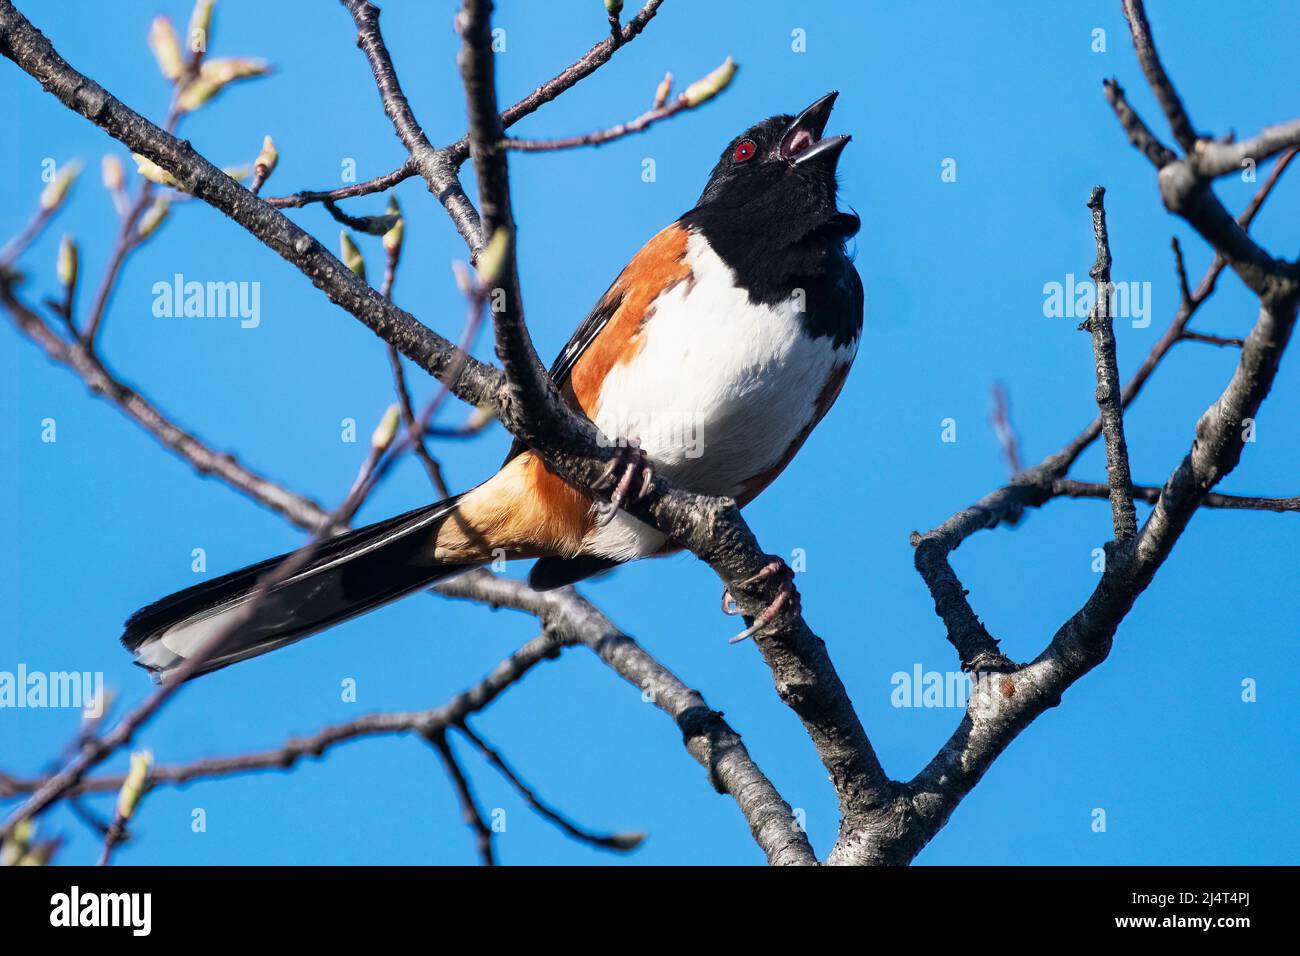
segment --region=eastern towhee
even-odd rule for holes
[[[611,500],[606,504],[565,483],[532,451],[517,443],[496,475],[466,493],[327,540],[306,567],[262,597],[253,615],[201,666],[200,674],[273,650],[500,556],[536,560],[529,582],[543,589],[566,585],[635,559],[669,553],[675,548],[663,534],[617,507],[642,491],[651,467],[692,492],[733,498],[743,507],[782,471],[836,399],[856,352],[862,325],[863,288],[844,244],[860,228],[857,215],[837,210],[836,165],[848,136],[822,137],[836,95],[832,92],[796,116],[776,115],[747,130],[727,145],[697,204],[638,251],[574,334],[550,371],[562,394],[623,448],[610,474]],[[178,665],[252,593],[257,578],[283,560],[278,557],[171,595],[137,612],[127,623],[122,642],[157,677]],[[798,598],[787,581],[770,611]]]

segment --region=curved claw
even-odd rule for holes
[[[729,643],[734,644],[739,643],[753,636],[759,631],[774,621],[784,608],[788,606],[797,612],[800,607],[800,597],[793,580],[795,574],[783,561],[775,560],[764,566],[759,572],[742,582],[743,586],[754,584],[778,574],[784,577],[776,595],[772,601],[753,621],[750,626],[739,634],[729,639]],[[741,614],[728,589],[723,593],[723,613],[731,615]]]
[[[611,461],[593,487],[599,490],[609,485],[622,468],[622,473],[616,483],[608,503],[600,508],[596,522],[596,527],[602,527],[611,522],[621,506],[628,500],[637,501],[647,494],[653,482],[654,474],[652,466],[637,439],[629,439],[627,445],[620,447],[617,455]],[[629,495],[638,472],[642,475],[641,483],[629,500]]]

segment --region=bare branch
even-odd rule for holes
[[[693,86],[680,94],[669,103],[656,103],[652,108],[633,119],[602,130],[570,137],[544,140],[516,139],[504,139],[501,144],[506,149],[525,152],[555,151],[586,146],[599,146],[635,133],[645,131],[657,122],[702,105],[723,89],[729,82],[735,70],[735,64],[729,58],[721,67],[702,82],[710,85],[705,96]]]
[[[500,117],[502,129],[508,128],[573,87],[608,62],[616,50],[636,38],[656,14],[663,0],[648,0],[643,7],[621,30],[621,43],[615,43],[612,37],[597,43],[572,65],[505,110]],[[470,138],[468,133],[459,140],[446,148],[451,160],[458,166],[470,157]]]
[[[366,0],[341,0],[355,21],[358,33],[357,43],[367,57],[386,113],[392,121],[395,131],[409,152],[410,161],[425,180],[429,191],[446,209],[457,229],[472,249],[480,249],[484,240],[478,214],[465,195],[456,172],[457,164],[450,161],[445,151],[434,149],[414,115],[400,85],[388,51],[379,30],[379,8]]]
[[[1006,387],[1001,383],[995,383],[992,390],[993,408],[990,419],[996,437],[1003,451],[1012,478],[1023,468],[1017,435],[1010,418],[1010,402]]]
[[[622,34],[620,16],[623,6],[623,0],[605,0],[608,21],[610,26],[612,43],[616,48],[622,41]]]
[[[91,120],[128,147],[157,163],[178,181],[184,190],[225,213],[297,268],[334,301],[435,377],[448,376],[456,370],[455,394],[476,406],[493,406],[501,379],[497,371],[471,358],[463,361],[450,343],[384,299],[311,236],[194,151],[190,145],[175,138],[137,114],[65,62],[46,39],[6,0],[0,0],[0,54],[12,59],[68,107]]]
[[[1130,26],[1132,37],[1139,62],[1144,74],[1168,120],[1176,142],[1187,152],[1191,152],[1200,138],[1194,129],[1184,106],[1166,73],[1157,53],[1145,12],[1143,0],[1124,0],[1124,10]]]
[[[988,631],[975,613],[968,600],[968,592],[957,577],[948,560],[949,556],[966,538],[983,529],[1018,520],[1026,507],[1037,506],[1047,499],[1040,485],[1048,469],[1040,465],[1021,473],[1009,484],[954,515],[938,527],[924,534],[913,532],[914,564],[931,592],[937,614],[945,625],[947,638],[957,651],[963,670],[985,672],[1014,670],[1017,666],[998,650],[998,641]]]
[[[1230,173],[1239,173],[1249,161],[1260,163],[1279,153],[1300,147],[1300,118],[1291,121],[1266,128],[1254,137],[1241,142],[1223,143],[1206,140],[1198,142],[1190,158],[1198,174],[1207,178],[1213,178]]]
[[[484,866],[495,866],[493,831],[486,823],[475,799],[472,789],[447,740],[445,731],[441,729],[425,734],[425,738],[439,755],[457,794],[465,822],[474,831],[477,850]]]
[[[240,462],[233,454],[214,450],[200,439],[175,424],[169,417],[131,387],[113,376],[96,356],[82,342],[68,341],[55,334],[38,315],[16,298],[8,284],[0,280],[0,303],[20,331],[43,349],[47,356],[80,376],[93,394],[105,398],[152,435],[168,449],[186,461],[202,475],[216,477],[260,504],[282,515],[299,527],[313,531],[328,519],[328,512],[317,502],[291,491]]]
[[[268,205],[278,208],[286,208],[301,207],[315,202],[335,201],[367,195],[388,190],[399,183],[417,174],[413,163],[409,160],[392,172],[368,181],[328,191],[302,191],[283,197],[270,197],[263,199]]]
[[[1112,491],[1111,495],[1115,541],[1131,540],[1136,534],[1136,516],[1129,490],[1131,479],[1127,444],[1125,438],[1111,304],[1111,260],[1104,206],[1104,187],[1095,186],[1087,205],[1091,209],[1096,249],[1096,260],[1090,271],[1096,290],[1096,299],[1091,316],[1079,327],[1090,332],[1093,340],[1097,382],[1096,395],[1106,447],[1107,471]]]
[[[701,697],[571,588],[537,593],[522,582],[478,571],[439,585],[436,591],[447,596],[511,607],[539,617],[551,635],[586,646],[648,700],[674,720],[688,752],[708,771],[713,788],[735,799],[757,843],[773,865],[816,864],[816,858],[791,809],[751,757],[739,735]]]
[[[118,236],[80,337],[92,346],[96,340],[110,298],[116,286],[120,271],[130,253],[139,243],[137,232],[139,221],[152,202],[154,189],[152,183],[143,180],[136,198],[121,218]]]
[[[1128,103],[1124,90],[1116,80],[1110,79],[1103,82],[1106,97],[1116,114],[1131,143],[1145,155],[1158,169],[1176,161],[1177,155],[1159,140]]]
[[[1204,504],[1213,487],[1235,467],[1244,446],[1242,430],[1268,393],[1296,321],[1300,292],[1290,270],[1259,249],[1182,160],[1174,160],[1161,171],[1160,186],[1167,207],[1183,216],[1261,297],[1259,317],[1244,345],[1236,372],[1221,396],[1200,418],[1191,451],[1163,486],[1127,560],[1108,563],[1097,586],[1081,609],[1060,627],[1045,650],[1034,661],[1012,674],[999,676],[971,705],[958,728],[927,767],[905,786],[908,797],[892,832],[885,822],[847,842],[843,835],[832,855],[906,863],[944,825],[953,810],[1013,739],[1042,713],[1058,704],[1064,691],[1108,656],[1116,629],[1153,578],[1196,510]],[[996,524],[1024,504],[1042,503],[1072,460],[1070,446],[965,512],[966,520],[950,519],[950,539]],[[1134,145],[1152,156],[1140,135]],[[864,843],[873,849],[870,858],[860,851]],[[1107,497],[1114,496],[1114,480],[1106,486]],[[1142,11],[1130,1],[1125,9]],[[1150,40],[1144,20],[1140,31]],[[970,611],[961,595],[962,610]]]
[[[1183,331],[1181,340],[1198,342],[1223,347],[1241,347],[1244,343],[1244,339],[1233,337],[1225,337],[1191,331]]]
[[[457,728],[511,784],[530,807],[540,815],[554,823],[565,833],[579,841],[598,848],[621,852],[628,852],[637,848],[644,841],[645,835],[641,833],[625,833],[603,834],[595,833],[577,825],[547,804],[528,786],[494,749],[465,723],[460,723]]]
[[[420,711],[369,714],[353,720],[325,727],[308,736],[291,738],[282,745],[272,749],[225,757],[207,758],[179,765],[153,767],[149,779],[149,787],[182,785],[197,780],[264,771],[289,771],[305,758],[319,758],[339,744],[371,736],[434,732],[462,722],[469,715],[483,710],[543,661],[555,658],[566,645],[565,641],[543,633],[524,644],[477,683],[440,706]],[[125,780],[125,775],[106,775],[86,778],[66,791],[70,796],[119,791]],[[47,778],[22,779],[0,773],[0,796],[6,797],[35,791],[47,782]]]
[[[1171,348],[1183,338],[1188,324],[1205,301],[1213,294],[1220,276],[1227,264],[1226,259],[1217,254],[1195,290],[1185,294],[1170,325],[1153,347],[1124,388],[1122,394],[1122,404],[1126,409],[1136,398],[1151,375]],[[1244,230],[1249,227],[1298,151],[1293,150],[1279,159],[1264,182],[1237,219]],[[1062,451],[1063,465],[1067,469],[1101,433],[1101,420],[1099,416]],[[1183,273],[1181,249],[1175,238],[1174,243],[1177,269]]]
[[[0,276],[16,261],[45,230],[63,204],[59,203],[49,205],[42,203],[21,231],[0,249]]]
[[[369,454],[346,498],[307,543],[259,576],[245,602],[231,609],[228,620],[204,636],[191,655],[178,664],[156,690],[126,715],[105,736],[88,738],[74,757],[46,781],[19,807],[8,816],[0,830],[0,839],[7,839],[23,821],[39,815],[67,794],[95,767],[132,742],[136,733],[150,721],[189,679],[199,674],[230,637],[248,624],[272,589],[303,569],[315,554],[320,542],[335,526],[349,523],[371,487],[366,480],[385,450],[384,446],[372,443]]]
[[[1250,238],[1244,227],[1229,214],[1212,191],[1211,179],[1198,171],[1195,155],[1189,159],[1179,159],[1158,143],[1127,102],[1117,82],[1110,80],[1105,85],[1106,95],[1131,140],[1160,170],[1158,181],[1162,201],[1167,209],[1188,221],[1257,295],[1267,295],[1278,279],[1291,284],[1300,276],[1300,266],[1275,260]]]
[[[1208,493],[1201,502],[1199,506],[1216,509],[1257,510],[1281,513],[1300,511],[1300,496],[1285,498],[1274,498]],[[1058,479],[1052,486],[1052,495],[1076,498],[1110,498],[1110,485],[1069,479]],[[1162,489],[1156,486],[1133,485],[1130,490],[1133,498],[1153,504],[1158,500]]]

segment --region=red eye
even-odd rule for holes
[[[753,157],[757,151],[754,143],[750,140],[745,140],[741,141],[736,147],[733,154],[733,162],[743,162]]]

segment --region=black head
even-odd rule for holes
[[[837,94],[832,91],[796,116],[780,115],[761,122],[732,141],[725,150],[697,204],[679,222],[704,237],[754,303],[774,304],[789,298],[795,289],[804,292],[803,318],[811,334],[832,336],[837,345],[850,340],[861,327],[862,287],[844,245],[861,227],[857,214],[837,210],[836,166],[849,136],[822,137]]]
[[[766,243],[777,245],[797,243],[807,236],[825,229],[856,232],[856,218],[838,212],[836,173],[838,158],[851,137],[845,136],[822,137],[838,93],[832,92],[815,102],[797,116],[782,114],[762,121],[731,141],[723,152],[694,210],[684,220],[711,221],[715,227],[723,220],[731,220],[750,232],[761,229]]]

